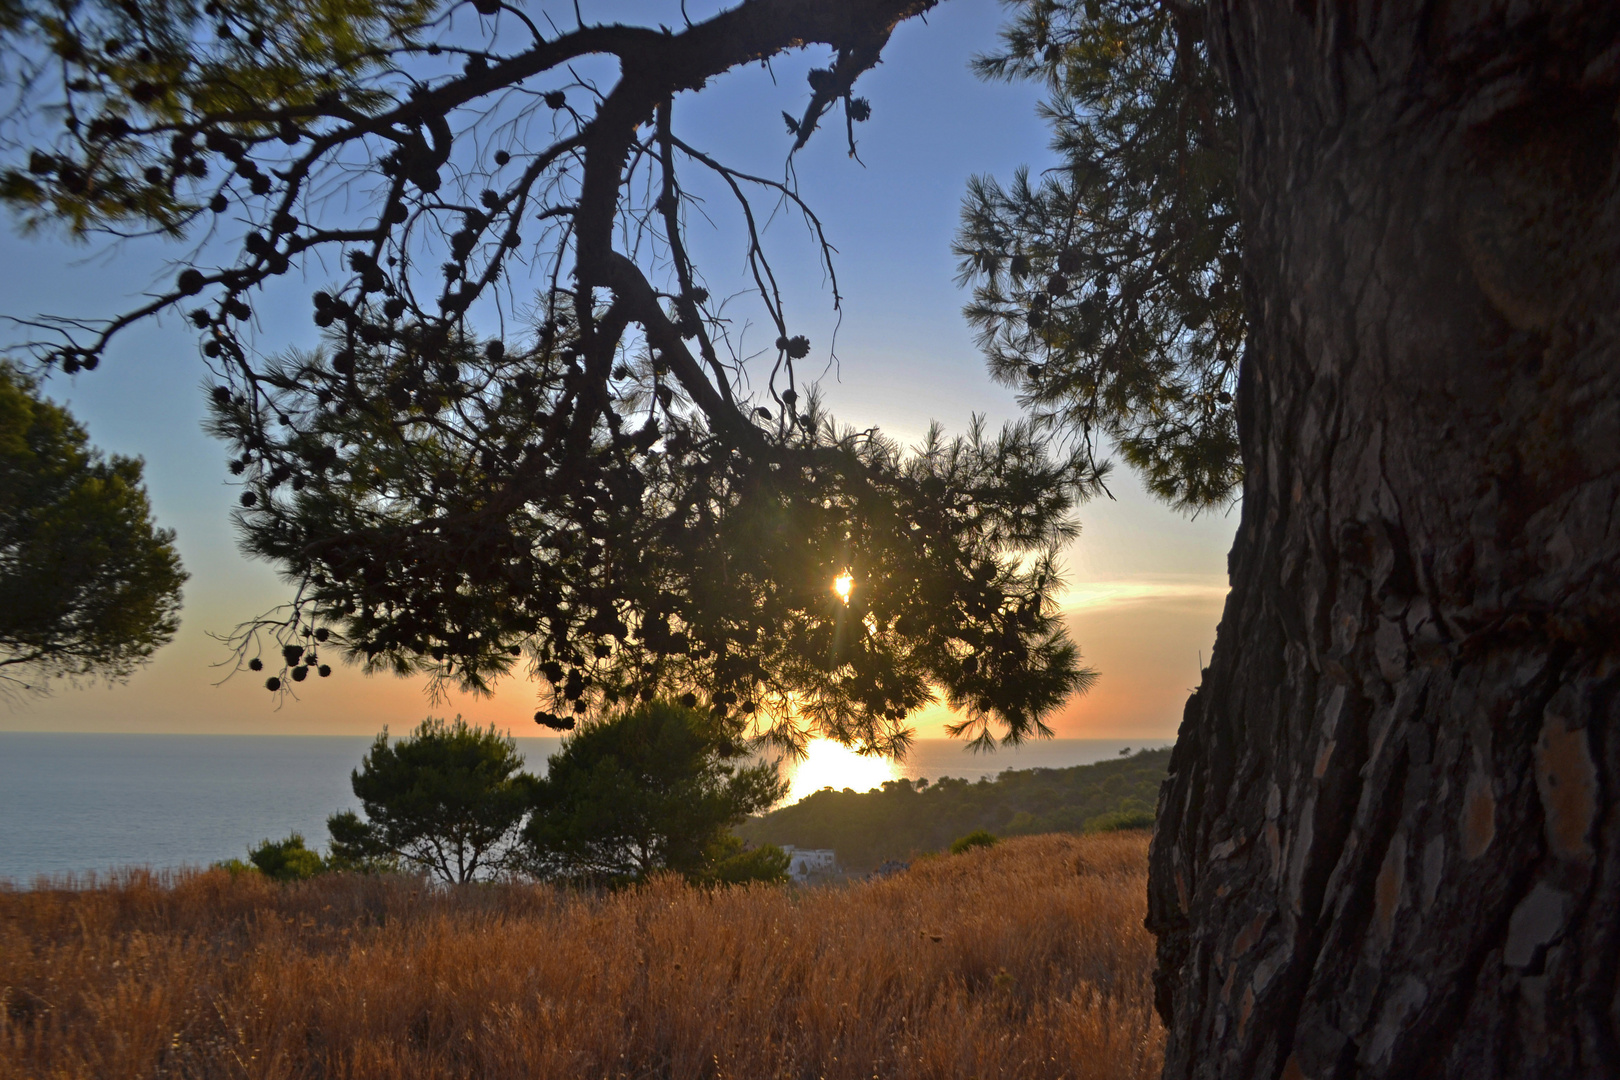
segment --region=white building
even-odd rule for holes
[[[782,849],[790,858],[788,870],[790,878],[796,882],[807,882],[813,878],[829,876],[838,872],[834,849],[804,849],[789,845],[782,845]]]

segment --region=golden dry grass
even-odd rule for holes
[[[617,895],[586,897],[538,887],[489,886],[439,892],[409,880],[331,877],[288,887],[216,871],[164,877],[132,872],[90,889],[0,892],[0,1077],[499,1078],[828,1078],[1145,1078],[1158,1075],[1163,1035],[1151,1011],[1151,940],[1144,930],[1146,838],[1139,834],[1031,837],[923,863],[889,880],[802,891],[761,887],[704,892],[670,879]]]

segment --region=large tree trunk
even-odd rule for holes
[[[1152,861],[1149,926],[1159,937],[1158,1003],[1170,1030],[1166,1077],[1620,1077],[1620,469],[1620,196],[1617,192],[1620,15],[1614,2],[1406,5],[1215,0],[1209,32],[1234,87],[1244,146],[1242,185],[1252,335],[1239,390],[1246,476],[1242,521],[1230,562],[1233,587],[1204,684],[1190,701],[1160,804]]]

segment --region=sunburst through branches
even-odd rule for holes
[[[1089,677],[1054,608],[1055,550],[1073,535],[1071,509],[1101,478],[1027,425],[929,439],[908,452],[876,433],[839,430],[795,370],[814,346],[790,325],[752,199],[798,214],[819,245],[838,305],[832,249],[795,180],[748,175],[709,155],[676,125],[676,104],[728,69],[808,47],[828,49],[783,150],[790,157],[840,105],[849,139],[874,106],[851,93],[898,25],[935,0],[751,0],[673,29],[615,24],[542,29],[515,6],[474,3],[476,30],[449,32],[462,5],[310,0],[190,5],[86,0],[64,24],[55,5],[21,0],[14,36],[54,59],[32,68],[23,110],[57,131],[6,171],[0,194],[14,206],[81,231],[151,227],[179,237],[205,225],[236,241],[231,259],[185,266],[150,304],[99,323],[37,318],[39,362],[68,373],[96,368],[114,336],[143,317],[176,308],[195,326],[208,368],[213,431],[230,445],[243,544],[291,582],[291,602],[233,636],[241,663],[277,693],[319,683],[339,658],[480,693],[504,676],[531,675],[543,689],[536,721],[562,730],[616,702],[668,693],[797,749],[812,733],[887,752],[905,746],[907,716],[942,691],[975,737],[1021,739]],[[689,253],[682,230],[704,183],[733,207],[754,308],[775,348],[750,358]],[[260,347],[254,309],[293,270],[323,276],[307,310],[325,339],[309,352]],[[843,572],[855,586],[842,595],[827,588]]]

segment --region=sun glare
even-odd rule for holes
[[[901,774],[898,765],[888,758],[863,756],[831,739],[815,738],[809,742],[807,757],[792,768],[789,791],[786,802],[792,804],[825,787],[837,789],[850,788],[856,791],[867,791],[881,786],[885,781],[898,778]]]
[[[852,574],[846,570],[835,579],[832,586],[834,591],[844,603],[848,604],[854,585],[854,580]]]

